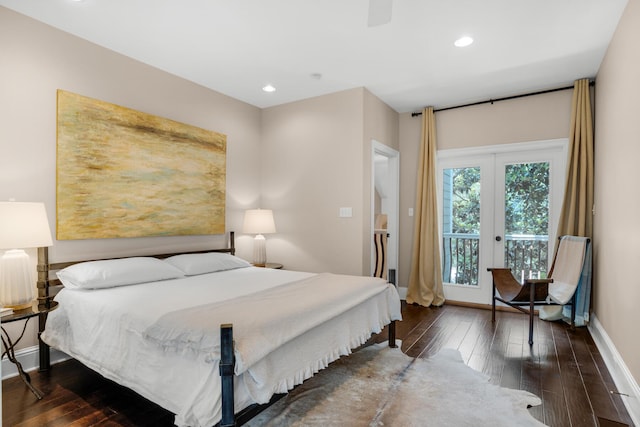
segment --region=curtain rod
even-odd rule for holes
[[[482,101],[449,107],[442,108],[438,109],[434,109],[434,113],[437,112],[460,108],[484,104],[490,103],[492,104],[495,102],[508,100],[549,93],[565,90],[572,89],[575,87],[573,85],[564,87],[546,90],[523,94],[486,100]],[[423,112],[415,112],[411,113],[412,118],[413,117],[421,116]],[[590,81],[588,85],[592,86],[596,83],[594,81]]]

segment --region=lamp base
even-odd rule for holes
[[[254,266],[263,267],[266,265],[266,241],[264,235],[259,234],[255,237],[254,241],[253,264]]]
[[[2,305],[5,307],[13,309],[15,311],[17,311],[29,308],[33,306],[33,300],[27,303],[16,305]]]
[[[0,304],[17,310],[29,307],[35,298],[35,282],[29,257],[25,251],[20,249],[14,249],[6,251],[0,259]]]

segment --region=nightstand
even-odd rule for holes
[[[257,267],[261,267],[273,269],[282,269],[284,264],[267,262],[264,266],[259,266]]]
[[[283,268],[283,264],[277,263],[266,263],[265,268],[277,269],[281,269]]]
[[[19,375],[28,387],[38,399],[42,399],[42,393],[31,384],[31,379],[28,373],[24,371],[20,362],[16,359],[15,352],[15,347],[23,337],[27,327],[28,322],[32,317],[40,316],[46,319],[46,315],[51,311],[57,308],[58,304],[56,301],[51,301],[46,304],[39,304],[36,300],[31,307],[19,310],[15,310],[12,314],[1,317],[0,322],[2,324],[9,323],[22,320],[26,320],[20,335],[14,342],[4,327],[0,327],[2,334],[1,338],[4,350],[1,356],[7,355],[8,360],[16,365]]]

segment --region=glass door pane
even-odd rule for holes
[[[480,167],[464,167],[443,169],[442,181],[443,195],[442,199],[443,209],[443,245],[442,249],[443,273],[443,282],[477,287],[479,274],[480,203]]]
[[[534,162],[528,163],[506,164],[504,170],[504,266],[511,269],[517,279],[522,282],[526,278],[545,278],[547,274],[549,251],[549,202],[550,164],[546,162]]]
[[[446,300],[478,304],[492,304],[492,278],[487,269],[491,267],[509,267],[519,281],[529,277],[545,277],[553,254],[555,235],[562,199],[566,157],[566,141],[548,141],[534,144],[509,144],[491,147],[486,151],[475,149],[439,152],[437,169],[438,182],[442,272]]]

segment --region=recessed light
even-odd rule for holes
[[[468,46],[472,44],[474,40],[471,37],[467,36],[463,36],[455,41],[454,44],[457,47],[464,47]]]
[[[265,92],[272,92],[276,91],[276,88],[270,84],[268,84],[261,89]]]

